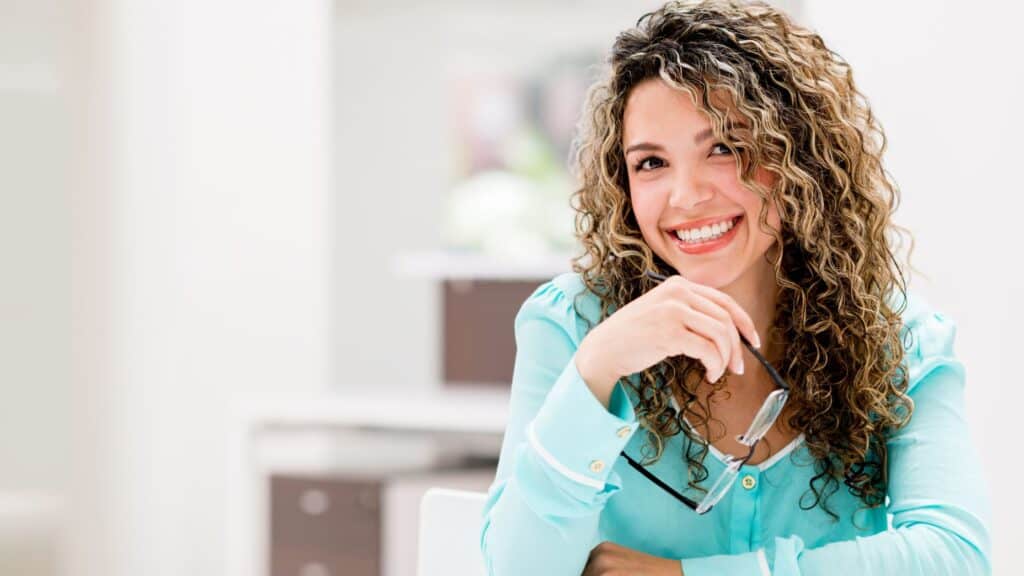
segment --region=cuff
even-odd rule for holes
[[[578,372],[575,353],[554,385],[528,429],[528,439],[532,448],[546,465],[561,475],[577,483],[604,491],[615,462],[622,451],[638,428],[635,410],[620,383],[615,384],[607,410],[596,398]]]
[[[685,559],[681,561],[684,576],[718,576],[724,574],[743,574],[765,576],[772,576],[763,548],[756,551],[737,554],[726,554]]]

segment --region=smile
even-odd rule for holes
[[[668,233],[676,246],[682,251],[689,254],[700,254],[714,251],[726,246],[736,235],[739,229],[738,224],[743,220],[743,214],[733,219],[720,222],[713,224],[691,229],[683,229],[672,231]]]

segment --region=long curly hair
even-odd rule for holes
[[[898,258],[901,232],[910,237],[907,266],[914,242],[908,231],[890,221],[899,201],[899,190],[881,163],[887,140],[863,95],[856,88],[850,66],[816,34],[793,23],[785,14],[763,2],[714,1],[673,1],[639,19],[636,26],[619,34],[609,55],[607,73],[590,88],[569,161],[579,187],[572,195],[576,234],[585,252],[573,259],[573,269],[601,302],[599,322],[655,285],[643,272],[677,273],[645,243],[632,210],[622,142],[623,112],[632,87],[653,77],[694,95],[699,109],[709,116],[715,136],[736,156],[739,180],[763,199],[759,226],[776,237],[775,249],[764,255],[774,268],[780,296],[768,337],[784,345],[776,368],[791,387],[786,423],[803,434],[816,471],[799,504],[807,511],[820,504],[835,521],[839,520],[826,502],[843,481],[867,509],[883,505],[886,493],[886,435],[908,423],[913,410],[900,333],[907,286]],[[621,381],[638,394],[637,414],[646,427],[645,460],[649,463],[661,458],[665,439],[682,431],[690,440],[686,454],[688,486],[706,492],[699,484],[709,476],[703,462],[709,443],[684,423],[684,419],[708,427],[711,411],[694,393],[705,372],[699,361],[680,354]],[[740,136],[729,132],[730,104],[750,126]],[[759,166],[779,176],[769,189],[753,179]],[[779,231],[766,224],[769,202],[777,206],[782,224]],[[710,97],[723,91],[731,97],[727,105]],[[724,389],[727,374],[712,386],[713,395]],[[669,402],[672,394],[681,399],[678,412]]]

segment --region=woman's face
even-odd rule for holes
[[[638,84],[629,95],[624,113],[623,140],[632,207],[645,240],[654,252],[689,280],[719,289],[729,286],[742,277],[774,278],[770,264],[762,257],[775,242],[773,235],[758,230],[758,219],[763,202],[758,195],[739,181],[736,160],[726,147],[714,139],[709,118],[697,108],[687,93],[674,89],[657,77]],[[754,177],[763,185],[772,187],[775,175],[760,167]],[[771,205],[767,222],[773,229],[780,229],[778,210]],[[686,241],[677,237],[676,230],[685,231]]]

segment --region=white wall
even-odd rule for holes
[[[58,0],[0,0],[0,399],[0,492],[57,491],[67,471],[68,382],[70,370],[69,297],[69,197],[67,192],[70,139],[67,95],[62,84],[66,67],[60,40],[68,22],[60,15]]]
[[[60,505],[68,474],[71,358],[70,345],[70,252],[68,170],[71,154],[69,114],[64,74],[67,68],[61,42],[68,25],[57,0],[0,0],[0,573],[30,576],[52,572],[56,559],[56,535],[60,525]]]
[[[325,389],[328,380],[329,200],[326,150],[329,133],[327,39],[330,12],[328,2],[167,1],[97,1],[78,14],[86,32],[79,45],[81,110],[74,220],[75,342],[74,517],[67,543],[67,574],[224,574],[227,440],[226,422],[233,406],[250,397],[283,390],[299,395]]]
[[[967,365],[967,406],[972,436],[981,453],[993,493],[995,574],[1018,573],[1024,562],[1013,545],[1022,536],[1018,525],[1024,506],[1016,495],[1020,470],[1017,439],[1023,397],[1016,365],[1010,361],[1024,346],[1019,288],[1021,284],[1019,222],[1023,207],[1019,137],[1024,127],[1019,109],[1022,93],[1019,38],[1020,9],[1016,4],[987,0],[968,4],[951,0],[930,2],[868,2],[805,2],[804,19],[822,35],[828,45],[852,64],[856,80],[869,99],[889,138],[888,167],[902,191],[903,201],[896,220],[910,228],[918,240],[912,263],[931,278],[915,277],[912,286],[958,324],[957,351]]]

